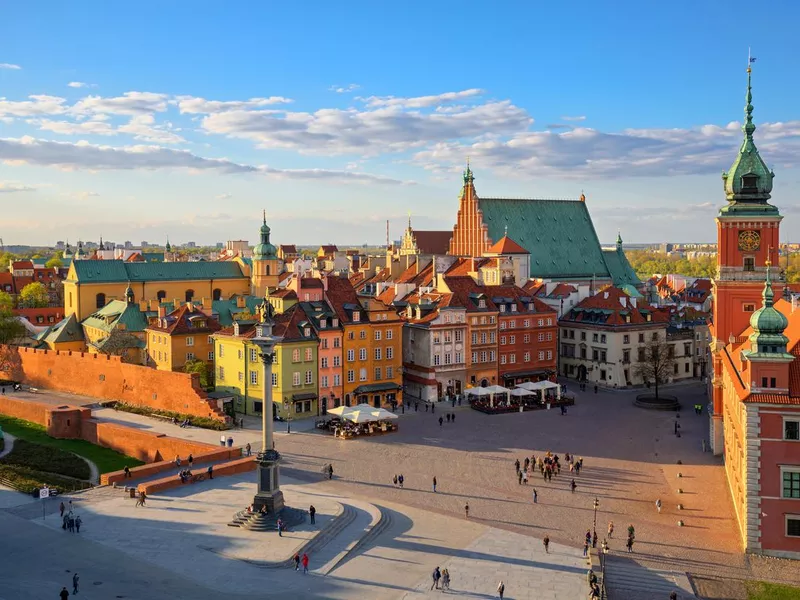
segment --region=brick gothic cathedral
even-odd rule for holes
[[[716,219],[718,234],[717,273],[713,283],[714,300],[712,334],[713,377],[710,382],[711,412],[710,435],[713,452],[722,455],[744,551],[800,559],[800,313],[787,290],[776,300],[772,279],[779,254],[779,229],[782,218],[777,207],[769,203],[774,175],[759,154],[754,141],[751,71],[748,65],[744,133],[740,149],[729,171],[722,175],[727,204],[720,209]]]

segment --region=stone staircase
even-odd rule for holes
[[[668,598],[671,592],[676,591],[680,598],[691,598],[695,597],[686,573],[647,567],[638,563],[627,555],[620,556],[614,555],[608,555],[605,573],[605,583],[609,598],[613,599],[648,600],[656,598]]]
[[[232,521],[227,524],[231,527],[238,527],[252,531],[264,532],[268,531],[273,532],[277,530],[277,519],[281,518],[285,525],[290,528],[304,522],[307,514],[305,510],[289,507],[285,507],[281,512],[279,516],[274,514],[249,513],[245,510],[237,512]]]

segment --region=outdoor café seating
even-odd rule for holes
[[[328,428],[333,432],[335,437],[347,439],[363,436],[381,434],[398,430],[395,422],[398,416],[382,408],[375,408],[365,403],[354,407],[338,407],[330,410],[328,414],[332,414],[336,417],[329,421]]]

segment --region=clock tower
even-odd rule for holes
[[[780,215],[778,209],[770,203],[774,175],[761,157],[754,142],[754,131],[751,80],[751,68],[748,64],[745,121],[742,129],[744,138],[730,170],[722,175],[727,204],[721,208],[716,219],[718,235],[717,250],[717,272],[713,282],[713,329],[711,349],[714,362],[712,444],[715,454],[722,453],[722,411],[721,364],[724,347],[732,336],[740,336],[748,326],[752,315],[761,306],[761,295],[769,264],[778,264]]]

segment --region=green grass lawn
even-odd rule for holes
[[[747,582],[748,600],[800,600],[800,587],[796,587],[788,585],[754,581],[756,582]]]
[[[35,471],[48,472],[89,481],[91,474],[89,466],[81,457],[57,448],[42,445],[22,439],[17,439],[10,453],[0,460],[0,464],[12,465],[25,467]]]
[[[115,451],[95,445],[83,440],[69,439],[56,439],[47,435],[43,426],[16,418],[0,415],[0,427],[15,437],[45,446],[56,448],[79,455],[95,463],[100,473],[120,470],[126,465],[130,467],[139,466],[145,463],[134,458],[126,456]]]

